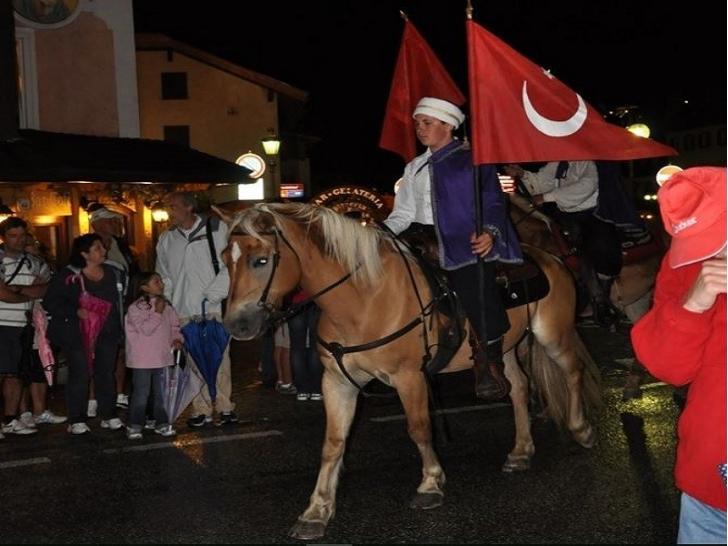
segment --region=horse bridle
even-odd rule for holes
[[[280,251],[279,238],[281,239],[301,263],[300,257],[294,248],[280,229],[274,229],[267,232],[262,232],[261,235],[266,235],[273,236],[274,244],[274,251],[272,257],[273,261],[270,274],[267,280],[266,284],[256,305],[261,308],[265,309],[269,314],[266,320],[268,327],[275,326],[286,321],[301,312],[306,306],[314,301],[319,297],[347,281],[351,276],[353,272],[349,272],[339,279],[318,292],[302,301],[290,306],[289,308],[283,311],[268,301],[269,293],[278,267],[280,262]],[[233,232],[233,236],[237,234],[244,235],[243,233],[239,233]]]

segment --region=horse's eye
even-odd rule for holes
[[[254,258],[252,266],[255,268],[265,267],[268,263],[268,261],[269,261],[267,257],[260,257],[255,259]]]

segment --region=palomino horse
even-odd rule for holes
[[[653,242],[644,255],[640,255],[640,248],[633,249],[635,257],[625,256],[625,262],[619,275],[612,286],[610,297],[612,305],[626,316],[630,322],[634,323],[646,313],[650,308],[655,280],[666,246],[664,242],[653,233]],[[561,257],[567,264],[575,275],[579,276],[578,258],[570,254],[563,236],[558,231],[559,227],[547,216],[534,207],[529,200],[519,194],[511,193],[509,197],[511,202],[511,217],[521,241]],[[639,396],[639,383],[645,371],[637,362],[634,367],[629,372],[624,391],[625,399]]]
[[[235,339],[248,340],[261,335],[271,317],[280,316],[281,299],[299,285],[315,298],[322,311],[318,335],[331,348],[335,343],[347,348],[380,340],[364,349],[340,355],[341,368],[334,357],[319,346],[325,369],[322,386],[327,421],[320,471],[310,503],[289,533],[299,539],[320,538],[335,510],[335,497],[346,441],[354,415],[359,388],[375,378],[396,389],[406,413],[408,432],[422,456],[422,478],[411,506],[424,510],[442,505],[445,475],[433,448],[425,374],[421,370],[425,343],[434,347],[438,331],[423,326],[443,319],[430,305],[426,315],[413,291],[429,297],[429,285],[411,255],[399,252],[391,238],[379,229],[367,227],[325,208],[299,204],[259,205],[229,218],[230,239],[224,255],[231,279],[225,324]],[[528,416],[528,381],[516,362],[514,346],[524,336],[529,314],[538,349],[533,363],[534,374],[544,379],[548,409],[561,416],[576,441],[585,447],[593,446],[597,437],[585,414],[585,399],[599,391],[596,377],[591,373],[582,374],[585,363],[589,372],[597,370],[573,327],[575,291],[570,275],[559,260],[535,248],[532,254],[550,281],[550,292],[543,299],[508,311],[512,326],[505,339],[506,376],[511,381],[517,440],[503,468],[507,471],[526,469],[535,451]],[[472,366],[466,341],[445,371],[457,371]],[[558,364],[549,366],[549,357]]]

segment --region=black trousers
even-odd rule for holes
[[[613,224],[603,221],[593,215],[593,209],[571,213],[557,212],[556,217],[558,222],[575,236],[579,247],[595,272],[608,277],[613,277],[619,275],[622,265],[621,241],[616,228]]]
[[[482,266],[484,271],[484,291],[481,296],[478,292],[478,269],[482,265],[478,263],[470,265],[448,272],[448,277],[457,294],[473,330],[479,342],[496,340],[504,335],[508,330],[510,325],[500,293],[499,289],[495,281],[495,262],[484,262]],[[484,302],[485,310],[485,323],[482,321],[480,301]]]
[[[95,390],[98,403],[98,409],[101,419],[108,420],[116,417],[116,391],[114,374],[119,346],[117,340],[111,341],[101,335],[96,342],[93,374],[95,385]],[[68,381],[66,387],[66,393],[69,423],[87,422],[87,415],[89,376],[85,351],[80,346],[76,348],[63,348],[67,358],[68,368]]]

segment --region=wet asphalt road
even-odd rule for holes
[[[397,400],[361,399],[339,488],[336,514],[322,543],[672,543],[676,532],[678,494],[673,485],[676,408],[670,387],[658,384],[646,387],[640,400],[620,401],[625,359],[631,356],[625,325],[614,335],[593,327],[579,329],[604,373],[604,409],[598,419],[599,443],[591,451],[582,448],[548,422],[534,418],[533,431],[537,451],[530,471],[514,475],[499,471],[513,440],[511,408],[506,404],[484,405],[471,396],[472,372],[439,376],[445,407],[455,410],[446,417],[452,441],[437,447],[447,478],[445,505],[432,511],[418,512],[406,506],[420,480],[420,460],[408,437]],[[63,425],[44,426],[37,435],[0,440],[0,478],[4,516],[0,523],[0,540],[5,543],[292,543],[286,533],[306,505],[316,479],[324,422],[321,402],[300,402],[260,386],[256,370],[258,344],[244,342],[233,346],[235,394],[240,424],[191,432],[180,422],[174,443],[150,433],[140,442],[129,443],[121,432],[101,431],[97,419],[90,422],[93,434],[70,438]],[[51,407],[59,413],[64,409],[61,387],[51,392]]]

